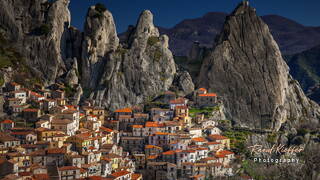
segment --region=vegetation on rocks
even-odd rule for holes
[[[52,26],[47,24],[42,24],[42,25],[38,27],[33,30],[32,34],[39,36],[45,35],[46,37],[52,30]]]
[[[68,84],[66,85],[65,86],[64,90],[65,92],[67,97],[73,96],[76,92],[76,89],[70,85]]]
[[[277,134],[273,133],[272,134],[268,134],[267,138],[267,142],[270,143],[275,143],[277,139]]]
[[[251,132],[242,130],[234,130],[230,129],[223,132],[223,135],[229,138],[230,140],[230,148],[235,152],[238,154],[244,154],[248,155],[248,151],[245,145],[248,137],[251,133],[252,134]]]
[[[160,37],[152,36],[148,38],[147,44],[150,46],[152,46],[159,42],[160,42],[159,38]]]
[[[4,79],[2,75],[0,75],[0,86],[3,86],[4,82]]]
[[[107,10],[104,4],[98,3],[95,5],[96,15],[95,13],[93,17],[96,18],[102,18],[103,17],[103,13]]]

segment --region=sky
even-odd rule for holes
[[[85,16],[87,12],[88,7],[97,3],[103,3],[107,8],[112,13],[119,33],[126,31],[128,25],[135,25],[140,13],[144,10],[149,9],[154,15],[154,21],[155,25],[168,28],[172,27],[178,23],[185,19],[190,19],[200,17],[209,12],[225,12],[230,13],[237,5],[242,0],[71,0],[70,7],[72,18],[72,25],[82,30],[83,28]],[[320,5],[320,0],[251,0],[250,5],[256,8],[259,15],[268,15],[273,14],[283,16],[308,26],[320,26],[320,13],[319,9]]]

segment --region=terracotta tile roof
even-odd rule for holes
[[[2,121],[0,123],[3,124],[10,124],[15,123],[11,120],[7,120],[9,119]]]
[[[224,150],[216,152],[216,155],[223,155],[224,156],[234,154],[233,152],[227,150]]]
[[[169,135],[169,133],[165,132],[155,132],[155,135]]]
[[[186,106],[176,106],[176,109],[188,109],[188,107]]]
[[[208,136],[210,138],[208,139],[218,140],[222,140],[229,139],[227,137],[217,134],[213,134]]]
[[[53,121],[52,119],[52,124],[69,124],[73,123],[73,121],[69,119],[54,119]]]
[[[200,94],[197,96],[202,97],[215,97],[218,95],[215,93],[208,93],[206,94]]]
[[[35,96],[39,98],[43,97],[43,96],[35,92],[31,91],[30,94],[30,95]]]
[[[132,113],[132,109],[130,108],[125,108],[121,109],[118,109],[113,112],[120,113]]]
[[[103,126],[102,125],[99,129],[103,131],[111,133],[112,131],[113,133],[113,130],[109,128],[107,128]]]
[[[21,176],[31,176],[33,174],[30,172],[19,172],[18,175]]]
[[[146,122],[145,127],[163,127],[165,126],[161,123],[155,122],[148,122],[150,121]]]
[[[143,126],[141,125],[132,125],[132,128],[143,128]]]
[[[50,148],[52,149],[48,149],[47,152],[49,154],[65,154],[66,153],[65,149],[61,148]]]
[[[80,169],[80,168],[73,166],[62,166],[64,167],[60,167],[59,170],[60,171],[74,170],[76,170]]]
[[[172,151],[168,151],[161,153],[164,155],[174,155],[175,153],[175,151],[171,150]]]
[[[172,100],[171,99],[170,104],[185,104],[185,99],[183,98],[177,98],[179,99]]]
[[[134,173],[136,174],[132,174],[131,180],[136,180],[140,178],[142,178],[142,174],[140,174]]]
[[[151,155],[147,157],[148,160],[152,160],[157,158],[159,156],[157,155]]]
[[[144,113],[135,113],[134,116],[134,118],[147,118],[150,116],[148,114]]]
[[[161,147],[153,145],[147,145],[146,144],[145,149],[153,149],[151,148],[163,149]]]
[[[33,176],[35,180],[49,180],[50,179],[48,174],[34,174]]]
[[[119,171],[111,174],[111,176],[116,177],[120,177],[131,173],[125,170],[123,171]]]
[[[22,135],[35,134],[34,132],[30,131],[17,131],[15,132],[11,132],[11,135]]]
[[[40,109],[36,109],[26,108],[28,109],[24,109],[23,112],[38,112],[39,110]]]
[[[207,140],[201,137],[195,137],[197,138],[192,138],[192,141],[197,142],[207,142]]]

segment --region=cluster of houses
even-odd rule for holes
[[[176,97],[173,92],[166,91],[164,101],[167,108],[154,107],[149,109],[138,106],[119,109],[109,112],[103,108],[97,107],[90,101],[86,101],[79,104],[72,104],[70,99],[66,97],[63,85],[55,84],[47,88],[36,86],[30,90],[16,83],[12,82],[7,84],[3,90],[4,103],[3,108],[7,115],[5,119],[0,120],[0,178],[7,179],[33,179],[37,180],[50,179],[77,179],[130,180],[150,179],[161,180],[202,180],[211,177],[233,176],[231,164],[235,156],[230,150],[230,140],[222,135],[215,119],[200,114],[190,117],[190,106],[199,108],[208,107],[218,106],[217,94],[209,93],[203,87],[195,91],[192,101],[183,97]]]

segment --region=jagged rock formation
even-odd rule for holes
[[[152,98],[169,89],[172,83],[176,70],[175,65],[171,51],[168,48],[168,37],[164,35],[160,36],[158,30],[153,24],[153,16],[150,11],[144,11],[141,15],[135,28],[131,30],[124,45],[119,45],[115,51],[114,50],[115,46],[104,46],[106,47],[110,47],[112,51],[102,58],[104,63],[102,75],[99,79],[99,85],[97,86],[97,90],[91,97],[96,100],[97,104],[103,106],[113,109],[126,106],[130,106],[141,103],[146,100]],[[102,38],[100,40],[116,45],[118,42],[117,38],[113,38],[113,41],[117,41],[112,43],[110,39],[106,40]],[[97,56],[90,61],[97,62]],[[90,29],[91,33],[96,31],[94,29]],[[96,49],[97,47],[93,45],[92,49]],[[95,44],[100,44],[99,39]],[[103,49],[102,53],[105,53],[105,49]],[[109,32],[112,30],[104,30]],[[108,52],[110,49],[106,48]]]
[[[243,127],[279,130],[283,122],[287,122],[294,126],[301,122],[313,122],[318,123],[320,115],[320,110],[318,105],[306,97],[297,81],[293,80],[289,72],[288,67],[282,57],[279,49],[271,34],[267,25],[256,14],[255,9],[251,8],[246,1],[239,5],[233,13],[227,17],[223,30],[217,40],[215,49],[206,57],[202,66],[198,82],[202,87],[206,87],[223,97],[225,106],[229,114],[236,124]]]
[[[70,13],[68,9],[69,0],[58,0],[53,2],[47,1],[42,1],[30,0],[20,1],[2,0],[0,3],[0,22],[1,26],[0,30],[5,34],[8,39],[16,44],[16,46],[20,53],[24,55],[27,60],[27,64],[47,83],[51,83],[55,81],[56,78],[65,72],[65,68],[62,57],[62,53],[65,42],[64,32],[69,28],[70,18]]]
[[[83,94],[83,90],[80,84],[79,84],[76,89],[76,93],[74,94],[72,104],[74,105],[78,105],[80,101]]]
[[[112,15],[109,11],[96,8],[96,6],[92,6],[88,11],[84,31],[84,40],[82,44],[82,52],[81,56],[82,70],[82,83],[84,87],[91,88],[95,88],[99,80],[100,76],[103,72],[103,67],[105,63],[107,54],[112,51],[116,50],[119,44],[119,40],[117,36],[116,29]]]
[[[78,65],[77,60],[78,59],[74,58],[71,63],[73,65],[68,65],[72,67],[67,69],[71,69],[67,72],[65,79],[65,83],[69,85],[77,85],[79,82],[78,73],[79,75],[78,69]]]
[[[27,64],[37,76],[41,77],[46,85],[56,82],[62,82],[73,87],[80,82],[74,102],[79,102],[83,93],[82,87],[86,92],[93,92],[90,97],[95,99],[98,105],[113,109],[122,106],[129,106],[140,103],[169,89],[176,73],[176,69],[172,54],[168,47],[168,37],[164,35],[160,36],[158,30],[153,24],[153,16],[150,11],[144,11],[141,15],[136,26],[129,30],[124,42],[120,45],[112,15],[102,4],[89,7],[83,32],[69,26],[70,20],[70,14],[68,8],[69,0],[43,1],[30,0],[22,1],[16,1],[2,0],[0,4],[0,32],[16,45],[19,52],[25,56]]]
[[[192,79],[191,75],[187,72],[189,71],[177,71],[177,72],[174,79],[171,89],[176,92],[181,96],[185,96],[190,94],[195,90],[195,86]]]

